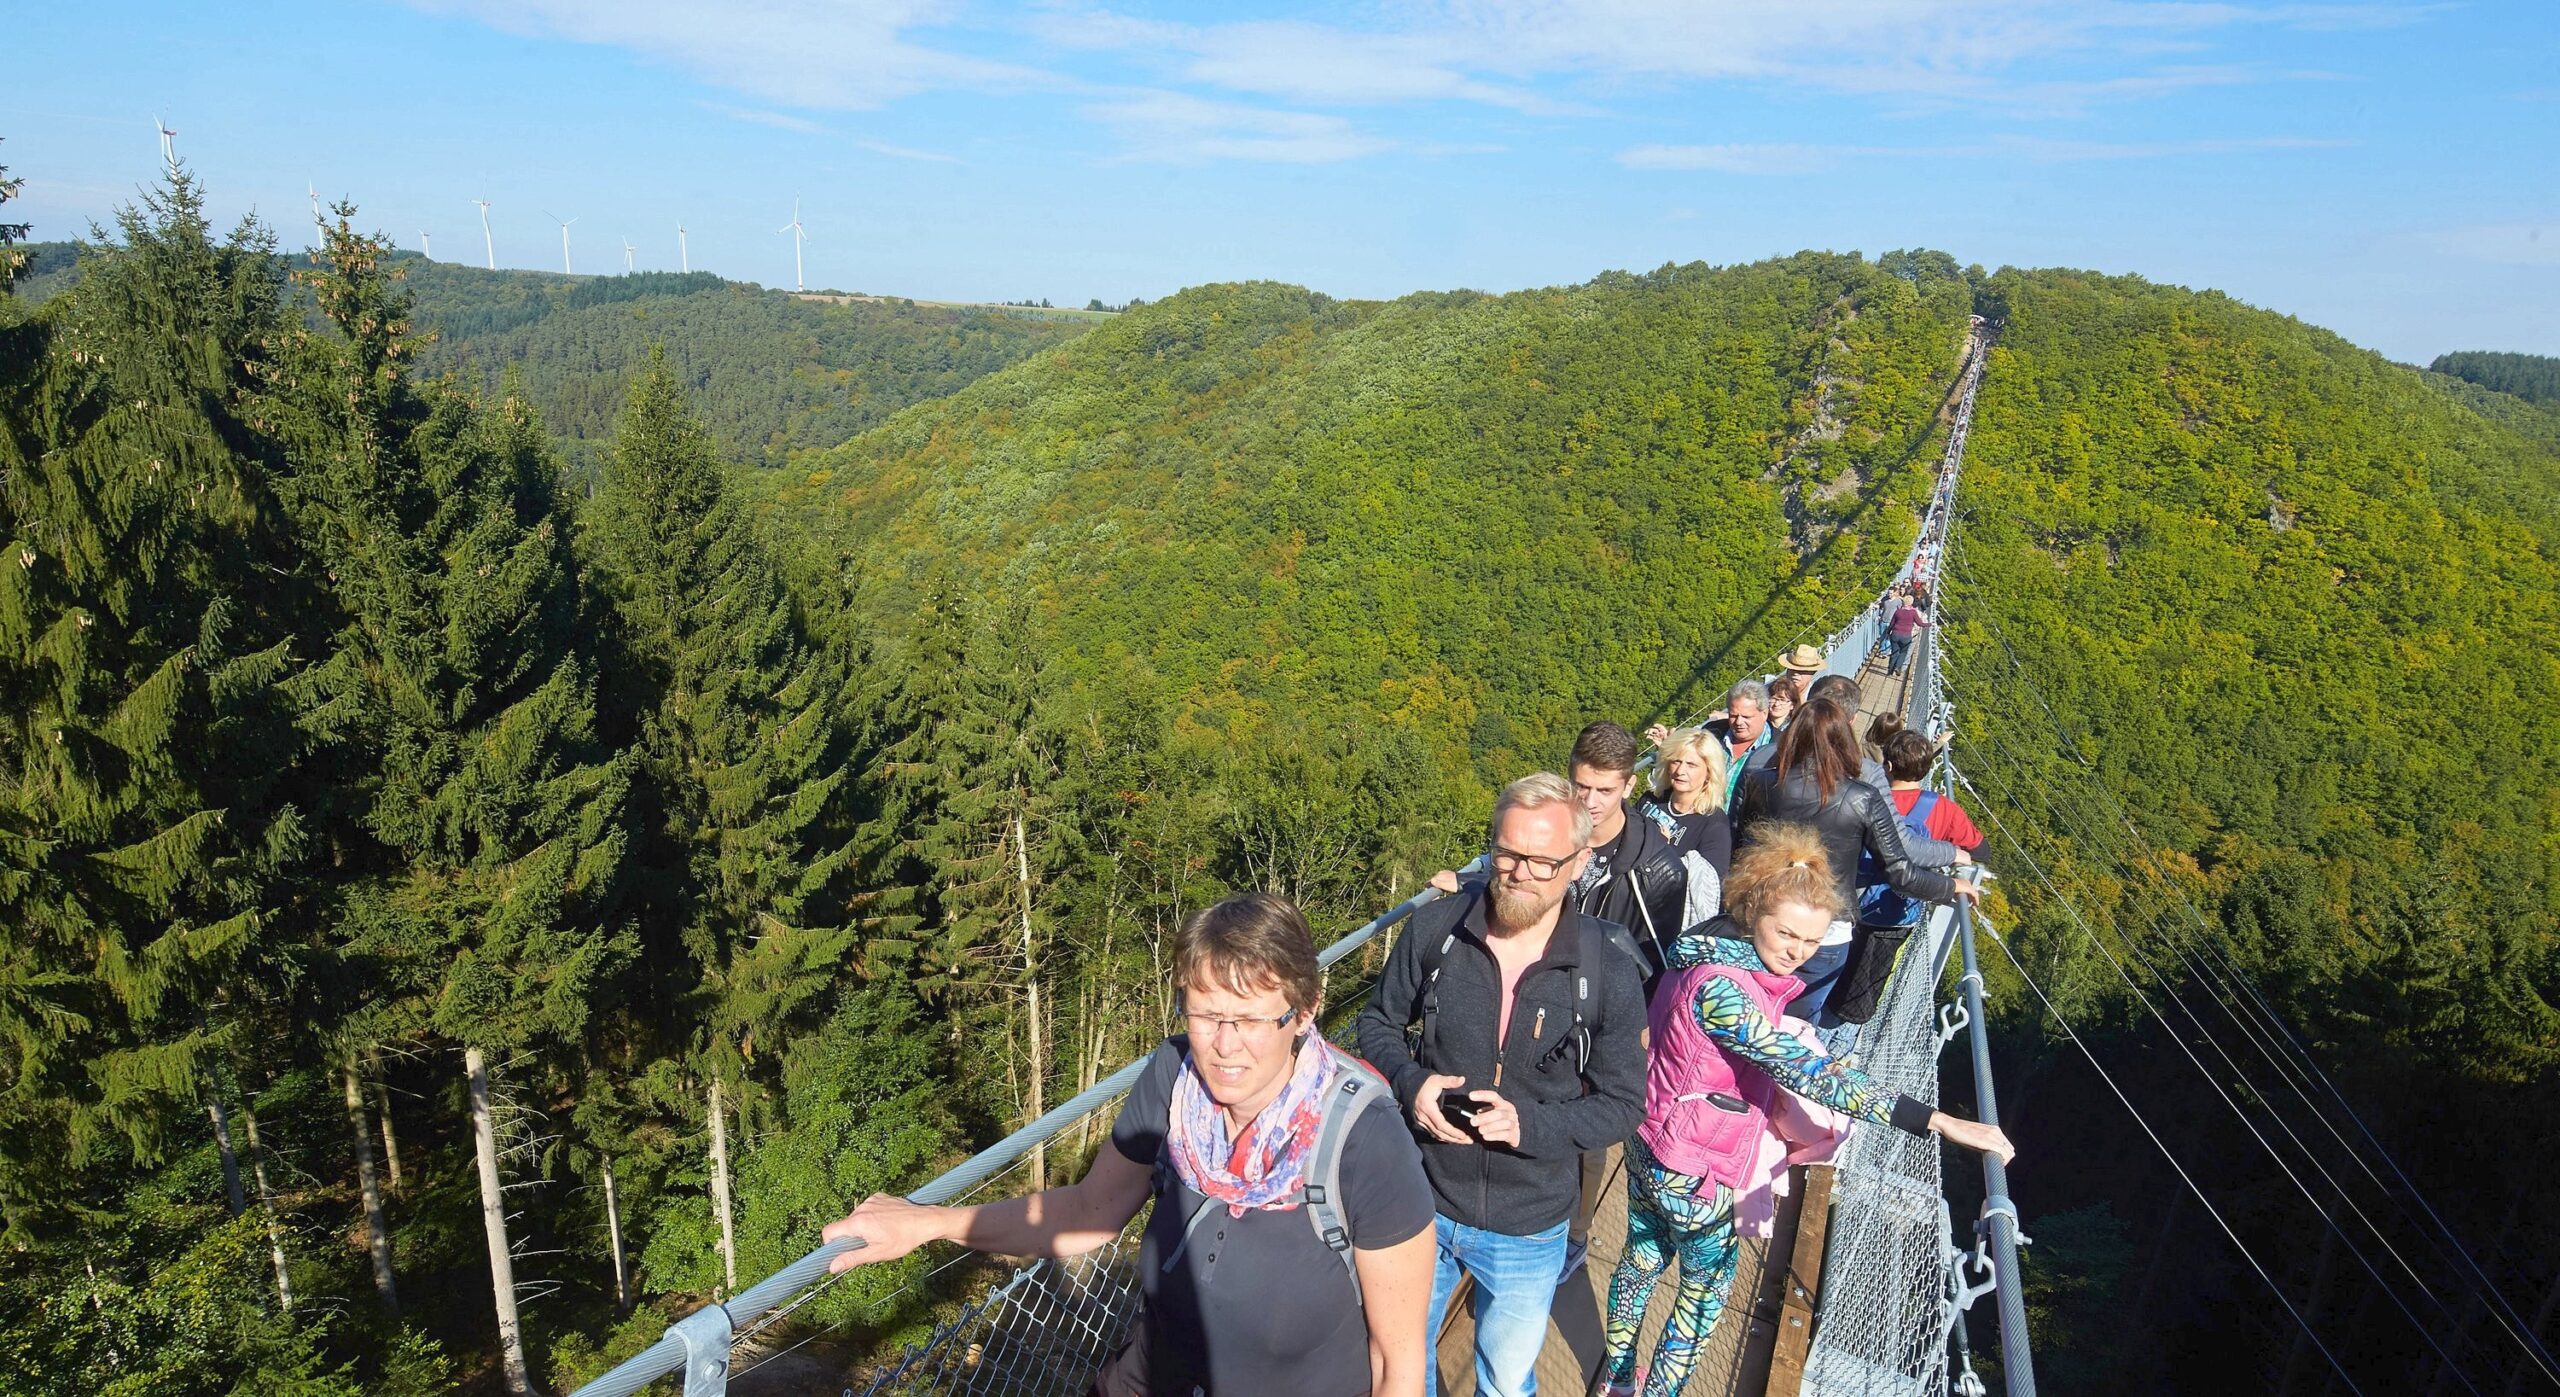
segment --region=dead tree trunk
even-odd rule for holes
[[[1021,941],[1028,1022],[1028,1055],[1026,1115],[1034,1121],[1045,1112],[1044,1082],[1047,1057],[1041,989],[1033,937],[1031,884],[1028,869],[1025,823],[1018,813],[1013,821],[1021,902],[1020,913]],[[1045,1141],[1033,1146],[1030,1157],[1030,1173],[1034,1190],[1047,1186],[1047,1147]]]
[[[265,1224],[282,1312],[289,1314],[294,1308],[287,1261],[282,1245],[282,1230],[276,1215],[264,1160],[257,1122],[252,1108],[244,1102],[241,1114],[250,1155],[253,1179]]]
[[[529,1397],[534,1391],[525,1357],[517,1305],[489,1085],[483,1050],[466,1046],[465,1057],[472,1128],[481,1195],[481,1208],[492,1279],[504,1380],[511,1397]],[[355,1091],[350,1068],[350,1099]]]
[[[713,1199],[720,1232],[720,1246],[726,1295],[734,1294],[737,1289],[730,1166],[725,1118],[723,1081],[715,1071],[711,1077],[708,1094]]]
[[[617,1183],[610,1158],[602,1160],[602,1182],[607,1213],[614,1277],[617,1312],[628,1313],[630,1301],[625,1255],[619,1220]]]
[[[378,1054],[371,1061],[378,1117],[384,1152],[384,1162],[390,1189],[395,1192],[401,1190],[402,1172],[387,1083]]]
[[[205,1084],[207,1110],[218,1149],[230,1215],[237,1218],[245,1209],[245,1200],[227,1116],[216,1084],[209,1079]]]
[[[354,1058],[351,1053],[342,1065],[343,1095],[350,1125],[374,1281],[380,1297],[387,1308],[397,1315],[399,1307],[380,1189],[375,1174],[370,1135]]]

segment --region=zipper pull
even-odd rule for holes
[[[1534,1041],[1542,1037],[1543,1024],[1546,1012],[1542,1006],[1536,1012],[1533,1022],[1532,1036]]]

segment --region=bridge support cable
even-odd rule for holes
[[[1991,922],[1986,919],[1976,919],[1980,929],[1988,936],[2053,1022],[2060,1029],[2145,1134],[2219,1228],[2352,1394],[2362,1397],[2362,1389],[2309,1321],[2285,1294],[2272,1275],[2239,1236],[2165,1140],[2121,1087]]]
[[[2143,854],[2149,848],[2130,816],[2096,773],[2048,700],[2027,675],[2022,661],[1996,621],[1982,619],[2007,659],[2010,682],[2035,700],[2051,730],[2054,747],[2082,768],[2093,805],[2103,805],[2103,814],[2079,812],[2057,800],[2050,785],[2035,781],[2048,813],[2062,816],[2081,845],[2141,878],[2163,905],[2151,922],[2155,940],[2173,951],[2189,974],[2202,984],[2310,1115],[2384,1197],[2389,1198],[2450,1272],[2461,1290],[2478,1299],[2507,1336],[2546,1378],[2560,1385],[2560,1365],[2421,1189],[2374,1134],[2335,1083],[2239,965],[2187,891]],[[2443,1301],[2285,1121],[2270,1097],[2237,1064],[2119,925],[2118,934],[2198,1030],[2266,1106],[2269,1116],[2392,1253],[2417,1290],[2451,1322]],[[2396,1192],[2376,1174],[2364,1151],[2348,1140],[2310,1093],[2314,1083],[2332,1100],[2400,1185]],[[2013,770],[2032,776],[2037,764],[1995,741],[1995,753]],[[2171,903],[2184,914],[2195,935],[2177,935],[2166,926]],[[2408,1209],[2412,1202],[2425,1216],[2424,1223]],[[1975,585],[1969,571],[1963,572],[1968,589]]]
[[[2318,1216],[2345,1245],[2348,1252],[2466,1389],[2477,1395],[2480,1390],[2437,1338],[2433,1329],[2413,1311],[2396,1286],[2385,1280],[2380,1270],[2312,1190],[2168,1020],[2130,972],[2022,842],[2017,839],[1997,811],[1959,770],[1956,779],[1975,800],[1978,811],[1992,820],[1994,829],[2034,874],[2036,881],[2079,929],[2088,945],[2099,952],[2126,988],[2295,1187]],[[2421,1281],[2420,1290],[2441,1307]]]
[[[2220,1038],[2202,1022],[2165,968],[2154,962],[2119,918],[2104,918],[2122,946],[2185,1019],[2197,1038],[2214,1052],[2251,1097],[2256,1099],[2283,1135],[2391,1255],[2414,1286],[2434,1304],[2440,1317],[2451,1318],[2442,1301],[2392,1242],[2388,1232],[2364,1210],[2344,1183],[2331,1173],[2323,1159],[2274,1106],[2274,1099],[2236,1059]],[[2039,823],[2048,828],[2067,824],[2077,838],[2089,839],[2085,825],[2056,799],[2053,789],[2000,743],[1991,746],[2008,768],[2000,785],[2032,788],[2043,807]],[[2154,913],[2149,925],[2152,940],[2175,947],[2177,939],[2163,923],[2161,913]],[[2247,1021],[2217,995],[2227,1014],[2246,1037],[2250,1032]],[[2210,990],[2216,990],[2214,983],[2189,960],[2187,971]],[[1988,750],[1976,742],[1972,747],[1978,754]],[[2164,1017],[2162,1029],[2174,1032]]]

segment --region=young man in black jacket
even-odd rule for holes
[[[1638,739],[1623,726],[1603,720],[1583,728],[1571,751],[1568,769],[1575,798],[1592,819],[1591,857],[1568,891],[1568,904],[1577,911],[1624,928],[1642,955],[1647,983],[1660,974],[1669,945],[1684,931],[1687,874],[1675,842],[1631,803],[1639,757]]]
[[[1511,783],[1496,802],[1488,851],[1492,881],[1430,904],[1413,916],[1357,1025],[1358,1050],[1389,1081],[1418,1138],[1437,1201],[1437,1260],[1429,1322],[1436,1335],[1461,1270],[1475,1280],[1477,1390],[1491,1397],[1527,1397],[1565,1258],[1568,1230],[1581,1190],[1581,1157],[1625,1140],[1640,1121],[1645,1087],[1645,1007],[1637,963],[1605,940],[1596,923],[1566,905],[1567,891],[1590,858],[1590,817],[1566,780],[1543,773]]]

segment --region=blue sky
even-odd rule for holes
[[[2088,267],[2225,290],[2407,360],[2461,347],[2560,353],[2560,1],[2220,3],[2215,0],[1380,0],[1333,6],[899,0],[429,0],[414,4],[46,5],[12,16],[0,146],[40,237],[74,235],[155,176],[157,115],[226,217],[255,210],[293,247],[309,240],[307,188],[357,201],[362,223],[450,261],[482,258],[476,199],[487,198],[499,264],[557,269],[565,217],[579,271],[619,270],[627,238],[642,268],[673,268],[681,221],[697,268],[789,286],[791,243],[775,231],[802,200],[810,285],[951,299],[1155,297],[1203,281],[1271,277],[1359,298],[1454,287],[1507,290],[1680,261],[1736,262],[1807,248],[1941,247],[1968,263]]]

